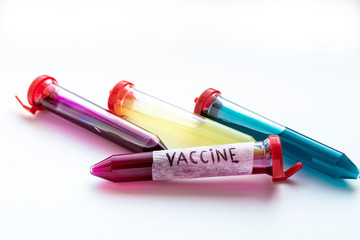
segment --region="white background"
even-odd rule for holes
[[[0,129],[0,239],[336,239],[358,239],[360,207],[360,183],[356,180],[334,180],[305,168],[287,182],[273,184],[268,176],[252,176],[216,179],[128,183],[114,184],[91,176],[88,169],[91,165],[115,153],[124,153],[128,151],[47,112],[33,116],[20,107],[13,95],[18,94],[25,102],[27,89],[33,79],[42,73],[56,77],[60,85],[106,108],[108,92],[118,80],[126,79],[133,82],[138,89],[192,111],[194,98],[210,86],[222,91],[224,97],[326,144],[342,151],[359,166],[360,100],[360,2],[347,0],[277,1],[215,1],[113,1],[107,0],[35,1],[0,0]]]

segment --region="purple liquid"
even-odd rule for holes
[[[37,103],[40,107],[50,111],[57,115],[70,121],[84,128],[117,144],[135,152],[143,152],[166,149],[165,145],[161,142],[157,136],[117,116],[77,95],[56,85],[55,90],[50,90],[50,93],[40,97]],[[52,84],[52,89],[55,87]]]

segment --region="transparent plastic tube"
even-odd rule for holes
[[[200,97],[196,99],[196,103],[194,112],[230,127],[253,136],[257,140],[264,140],[268,135],[275,134],[280,136],[283,148],[283,152],[285,159],[289,159],[301,162],[310,167],[325,174],[334,178],[340,178],[357,179],[359,175],[359,170],[351,160],[343,153],[314,140],[297,132],[272,121],[238,105],[222,97],[220,91],[209,88],[202,93]]]
[[[140,91],[136,89],[133,84],[126,81],[121,81],[114,87],[110,93],[108,104],[109,110],[129,121],[147,130],[157,134],[162,140],[168,148],[181,148],[225,144],[243,142],[254,142],[255,140],[250,136],[220,124],[167,103]]]
[[[91,102],[59,86],[56,80],[48,76],[44,75],[35,79],[28,90],[28,101],[31,107],[26,106],[16,97],[25,109],[34,114],[38,111],[47,110],[84,128],[119,145],[127,148],[133,151],[138,152],[150,151],[167,149],[157,136],[119,117]]]
[[[182,179],[208,177],[245,175],[256,174],[267,174],[272,176],[273,181],[281,181],[288,178],[301,169],[303,163],[298,163],[285,172],[283,171],[282,152],[279,136],[269,136],[269,138],[261,142],[254,142],[233,144],[170,150],[158,151],[151,153],[143,153],[119,155],[114,155],[98,163],[91,167],[91,173],[95,176],[115,182]]]

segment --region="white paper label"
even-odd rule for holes
[[[244,175],[252,174],[253,162],[254,142],[249,143],[240,143],[223,145],[200,147],[182,149],[178,149],[162,151],[157,151],[153,152],[152,176],[153,180],[179,179],[205,177],[223,176]]]

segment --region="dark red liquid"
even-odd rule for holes
[[[142,181],[146,181],[153,180],[152,177],[153,152],[147,152],[145,153],[139,153],[118,155],[114,155],[94,165],[91,169],[91,173],[95,176],[114,182]],[[258,156],[257,160],[254,160],[254,164],[252,174],[265,174],[272,175],[272,170],[271,166],[266,166],[264,159],[260,159]]]
[[[125,120],[90,102],[60,87],[56,86],[56,90],[39,99],[38,105],[45,109],[82,127],[119,145],[127,148],[135,152],[143,152],[166,149],[165,145],[161,142],[157,136]]]
[[[128,154],[120,155],[114,155],[93,166],[91,170],[92,174],[101,178],[114,182],[140,181],[152,180],[152,174],[153,152],[147,152],[145,153]]]

